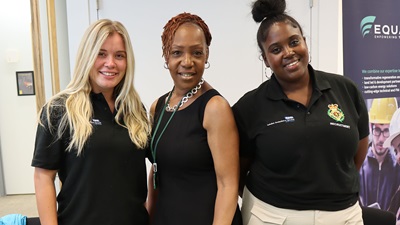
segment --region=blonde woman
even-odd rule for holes
[[[41,111],[37,130],[35,148],[32,164],[35,169],[34,178],[38,210],[42,225],[55,224],[62,225],[90,224],[148,225],[148,214],[144,206],[147,197],[145,157],[145,149],[150,131],[147,114],[133,85],[134,75],[134,57],[129,35],[124,26],[120,22],[103,19],[90,25],[83,37],[77,55],[74,75],[67,88],[50,99]],[[54,182],[57,172],[62,183],[62,187],[57,197]]]

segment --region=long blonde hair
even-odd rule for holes
[[[93,132],[93,128],[90,122],[93,115],[93,110],[90,98],[90,94],[92,89],[89,80],[89,74],[98,55],[100,49],[107,37],[116,32],[123,38],[127,55],[127,63],[126,74],[119,84],[114,89],[115,105],[117,112],[115,120],[119,125],[127,128],[132,141],[138,148],[142,149],[146,147],[150,133],[150,124],[148,116],[139,96],[134,87],[134,67],[135,61],[132,46],[129,35],[125,27],[119,22],[106,19],[102,19],[91,24],[85,33],[78,49],[73,76],[71,81],[65,89],[51,98],[44,108],[47,115],[45,118],[47,123],[40,121],[41,125],[47,124],[49,130],[53,132],[57,139],[61,139],[65,132],[68,131],[70,136],[69,144],[66,150],[77,149],[77,155],[81,154],[86,142]],[[54,118],[59,117],[55,123]],[[62,110],[62,114],[60,116],[60,110]],[[65,104],[65,109],[62,108]],[[54,113],[59,115],[51,114]]]

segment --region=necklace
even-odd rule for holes
[[[178,104],[171,108],[169,105],[169,102],[172,95],[173,89],[172,90],[168,96],[168,97],[164,106],[165,110],[162,110],[162,111],[159,118],[151,138],[150,146],[150,150],[153,157],[153,188],[156,189],[158,185],[158,176],[157,171],[158,171],[156,158],[156,154],[158,143],[167,127],[168,126],[177,110],[195,94],[196,94],[201,87],[204,82],[204,81],[203,77],[198,84],[182,98]],[[162,119],[165,111],[172,111],[172,113],[167,121],[165,125],[161,130],[159,135],[157,139],[154,137],[156,136]]]
[[[169,100],[166,105],[165,110],[169,112],[172,112],[183,106],[184,102],[185,103],[197,93],[201,88],[203,83],[204,83],[204,79],[202,77],[200,81],[193,89],[192,89],[188,92],[186,94],[181,100],[178,104],[172,107],[170,107],[169,102]],[[172,94],[172,90],[170,94],[171,96]]]
[[[156,157],[156,152],[158,144],[159,140],[160,142],[161,137],[172,119],[176,111],[173,111],[165,125],[162,129],[155,143],[154,144],[155,137],[159,128],[161,121],[166,110],[162,110],[153,134],[151,138],[150,147],[151,153],[153,157],[153,188],[156,189],[158,185],[158,179],[157,170],[158,172]],[[168,102],[169,102],[171,95],[169,95],[167,101]],[[166,107],[167,103],[165,103],[164,108]]]

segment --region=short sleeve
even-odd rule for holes
[[[232,108],[239,135],[239,149],[240,157],[246,158],[250,158],[253,157],[254,153],[255,147],[253,143],[250,138],[249,134],[251,129],[246,119],[247,113],[246,111],[241,109],[247,109],[248,107],[243,106],[243,101],[238,101]]]
[[[53,170],[57,170],[60,168],[63,155],[66,149],[66,145],[63,143],[64,138],[58,139],[55,132],[51,132],[48,125],[47,113],[44,107],[39,118],[43,124],[38,123],[37,127],[35,143],[33,157],[32,161],[31,166],[46,169]]]

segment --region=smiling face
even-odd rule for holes
[[[173,38],[171,48],[169,51],[169,56],[167,61],[168,67],[176,89],[185,90],[190,90],[199,82],[202,77],[208,57],[208,49],[203,31],[200,27],[192,23],[184,23],[177,29]]]
[[[293,27],[292,23],[280,22],[275,22],[269,29],[268,35],[265,41],[262,45],[265,56],[265,62],[266,66],[271,68],[271,70],[275,73],[276,77],[280,83],[291,83],[296,82],[302,79],[308,79],[308,67],[309,58],[308,49],[304,38],[299,28]]]
[[[123,39],[118,33],[110,34],[102,45],[95,62],[92,68],[89,76],[91,86],[93,92],[98,93],[113,93],[114,88],[119,84],[125,75],[127,65],[125,45]]]

